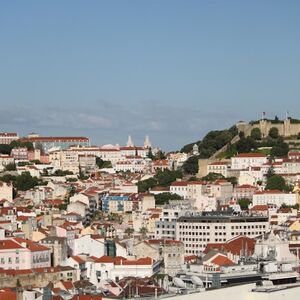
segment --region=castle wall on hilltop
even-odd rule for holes
[[[250,136],[252,129],[257,128],[259,128],[262,134],[262,137],[267,137],[270,129],[273,127],[277,128],[280,136],[288,137],[296,135],[300,132],[300,124],[298,123],[291,123],[290,119],[285,119],[287,120],[282,121],[282,123],[272,123],[271,121],[265,120],[261,120],[257,123],[253,124],[242,123],[242,122],[237,124],[236,127],[237,125],[238,130],[244,132],[245,136]]]

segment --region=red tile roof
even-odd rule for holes
[[[5,250],[18,249],[22,249],[23,247],[18,243],[13,240],[8,239],[6,240],[0,240],[0,250]]]
[[[77,256],[72,256],[71,258],[77,262],[77,263],[82,264],[86,262],[81,258],[82,257]]]
[[[215,257],[215,258],[210,262],[219,266],[231,266],[235,265],[235,263],[227,257],[222,255],[219,255]]]
[[[254,157],[258,157],[256,158],[262,157],[260,158],[266,157],[266,155],[261,153],[241,153],[239,154],[238,154],[234,157],[241,158],[245,158],[250,157],[248,158]]]
[[[16,294],[17,293],[10,290],[0,290],[0,300],[15,300],[17,299]]]
[[[73,282],[69,281],[63,281],[61,282],[65,289],[68,290],[72,290],[74,287]]]

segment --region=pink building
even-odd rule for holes
[[[12,141],[20,139],[19,138],[17,134],[17,133],[6,132],[2,132],[1,134],[0,132],[0,144],[10,144]]]
[[[46,247],[39,244],[35,243],[30,240],[21,238],[12,238],[10,239],[0,240],[0,260],[1,268],[6,269],[12,269],[16,270],[21,269],[30,269],[37,268],[50,267],[51,265],[50,249]]]

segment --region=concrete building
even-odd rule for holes
[[[46,236],[48,237],[46,237],[39,241],[40,244],[50,249],[51,251],[51,266],[57,266],[62,265],[63,262],[67,259],[68,255],[68,248],[67,241],[66,237]]]
[[[8,183],[0,181],[0,199],[4,199],[10,201],[10,203],[13,199],[13,187],[12,183]]]
[[[6,269],[11,269],[15,270],[24,269],[32,269],[37,268],[50,267],[51,263],[50,258],[50,249],[44,246],[38,244],[26,239],[20,238],[14,238],[12,239],[6,239],[0,241],[0,258],[1,268]]]
[[[24,161],[28,160],[28,149],[25,147],[19,147],[17,148],[13,148],[11,151],[11,155],[15,160],[20,161]]]
[[[19,138],[17,133],[7,132],[1,132],[0,135],[0,144],[9,144],[13,141],[18,140]]]
[[[192,209],[191,204],[187,204],[187,203],[182,204],[178,203],[177,206],[175,203],[174,205],[170,204],[166,205],[162,210],[159,221],[156,221],[155,226],[155,238],[158,239],[166,239],[175,240],[176,238],[176,223],[178,218],[186,213]]]
[[[228,169],[229,165],[228,162],[222,161],[216,161],[207,165],[207,174],[212,173],[220,174],[227,178],[228,175]]]
[[[224,242],[237,236],[242,235],[253,238],[262,234],[269,230],[268,217],[237,216],[228,214],[214,213],[207,213],[205,214],[188,214],[177,219],[176,226],[176,240],[179,240],[183,242],[185,246],[185,253],[189,255],[193,254],[198,255],[204,250],[208,243]]]
[[[267,156],[263,154],[259,153],[241,153],[231,158],[231,169],[234,170],[243,170],[248,169],[252,167],[260,167],[264,164],[267,163]]]
[[[49,149],[54,148],[67,149],[71,146],[89,146],[90,144],[89,138],[85,137],[42,137],[37,134],[32,134],[25,138],[20,139],[20,141],[25,142],[32,142],[35,148],[37,145],[41,145],[41,146],[46,153]]]
[[[270,204],[275,205],[279,207],[284,204],[286,205],[290,205],[292,206],[298,203],[299,194],[295,193],[285,193],[281,191],[277,190],[266,190],[264,191],[258,191],[253,194],[253,199],[252,204],[253,206],[260,205],[266,205]]]

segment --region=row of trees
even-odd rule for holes
[[[6,174],[1,177],[0,176],[0,181],[6,182],[7,183],[12,182],[15,189],[22,191],[25,191],[30,189],[37,185],[42,184],[41,180],[40,180],[36,177],[32,177],[29,172],[24,172],[20,175],[15,176],[8,174]]]
[[[172,171],[167,169],[163,171],[159,170],[158,170],[155,176],[145,180],[139,181],[137,184],[139,193],[140,192],[145,192],[157,186],[161,186],[164,187],[168,186],[177,179],[182,178],[183,175],[181,171]]]
[[[186,145],[180,150],[181,152],[190,153],[192,150],[192,148],[195,143],[198,145],[199,149],[199,158],[207,158],[211,157],[214,153],[223,147],[232,140],[232,139],[238,132],[236,126],[234,126],[227,130],[213,131],[211,131],[204,137],[202,141],[197,141],[197,142]]]
[[[15,148],[21,147],[25,147],[29,150],[33,150],[34,148],[32,143],[30,142],[23,142],[17,141],[13,141],[9,144],[0,144],[0,153],[3,154],[10,154],[12,149]]]
[[[258,128],[253,128],[250,135],[253,139],[257,141],[262,139],[262,134],[260,129]],[[268,136],[273,139],[277,139],[279,136],[279,132],[278,128],[274,127],[271,127],[269,131]]]

